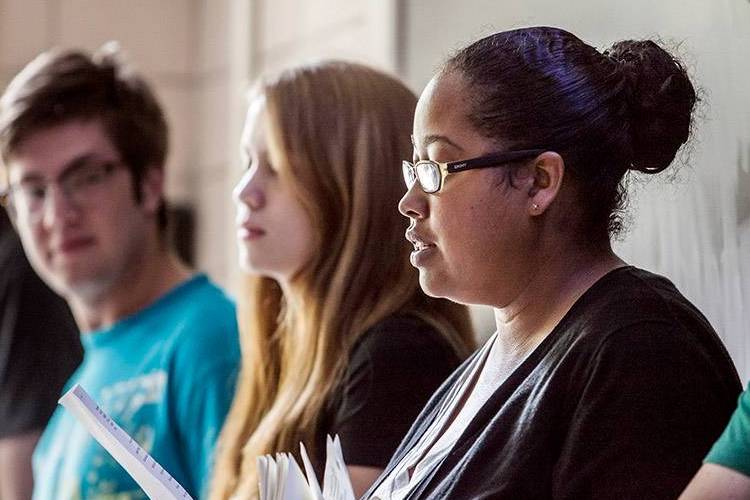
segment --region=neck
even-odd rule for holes
[[[191,272],[174,254],[158,245],[153,245],[145,253],[136,265],[131,267],[128,272],[99,293],[84,297],[80,295],[71,297],[70,303],[79,327],[85,332],[109,327],[118,321],[147,307],[190,276]]]
[[[522,358],[532,350],[549,334],[586,290],[607,273],[626,264],[608,248],[598,252],[580,248],[563,250],[559,248],[535,260],[540,264],[535,266],[536,270],[520,292],[512,302],[502,307],[494,308],[495,321],[498,333],[496,344],[499,354],[509,359]]]

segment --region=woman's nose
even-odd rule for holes
[[[265,197],[262,188],[253,170],[248,169],[233,190],[233,198],[236,204],[244,204],[254,210],[260,209],[265,204]]]
[[[412,219],[422,219],[428,216],[428,204],[426,199],[426,195],[417,182],[414,182],[404,195],[399,202],[398,207],[401,214]]]

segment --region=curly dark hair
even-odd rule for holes
[[[581,223],[579,229],[600,243],[622,230],[621,215],[625,199],[623,177],[629,169],[652,175],[662,171],[671,164],[680,148],[690,137],[693,113],[698,97],[682,63],[653,40],[621,41],[602,53],[565,30],[552,27],[531,27],[497,33],[482,39],[461,50],[447,61],[441,71],[445,73],[459,72],[469,87],[470,102],[469,119],[479,132],[514,149],[542,148],[558,152],[564,159],[568,173],[577,187]]]

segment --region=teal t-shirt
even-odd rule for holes
[[[704,462],[717,464],[730,468],[750,477],[750,397],[749,388],[739,395],[738,406],[731,418],[728,425],[707,456]]]
[[[204,275],[196,275],[169,292],[148,307],[106,329],[81,335],[85,351],[83,363],[68,382],[67,388],[78,382],[119,425],[149,453],[196,499],[206,492],[211,473],[214,445],[233,397],[240,357],[239,344],[234,304]],[[113,500],[146,499],[147,497],[126,472],[64,408],[58,406],[34,453],[35,500],[58,500],[81,499]]]

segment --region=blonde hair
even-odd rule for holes
[[[326,62],[287,70],[275,77],[261,80],[251,95],[265,97],[270,159],[294,190],[312,222],[316,240],[314,256],[294,278],[286,297],[273,279],[250,276],[238,305],[243,359],[235,397],[221,436],[210,498],[223,500],[235,494],[240,498],[257,498],[256,456],[283,451],[296,452],[301,440],[309,450],[315,447],[315,437],[329,397],[343,376],[353,344],[366,330],[394,313],[412,314],[429,323],[449,341],[459,356],[466,356],[475,345],[466,307],[428,297],[420,291],[416,272],[407,261],[410,247],[403,236],[407,220],[398,214],[397,203],[404,191],[399,161],[410,156],[412,149],[409,139],[417,97],[398,80],[363,65],[339,62]]]

